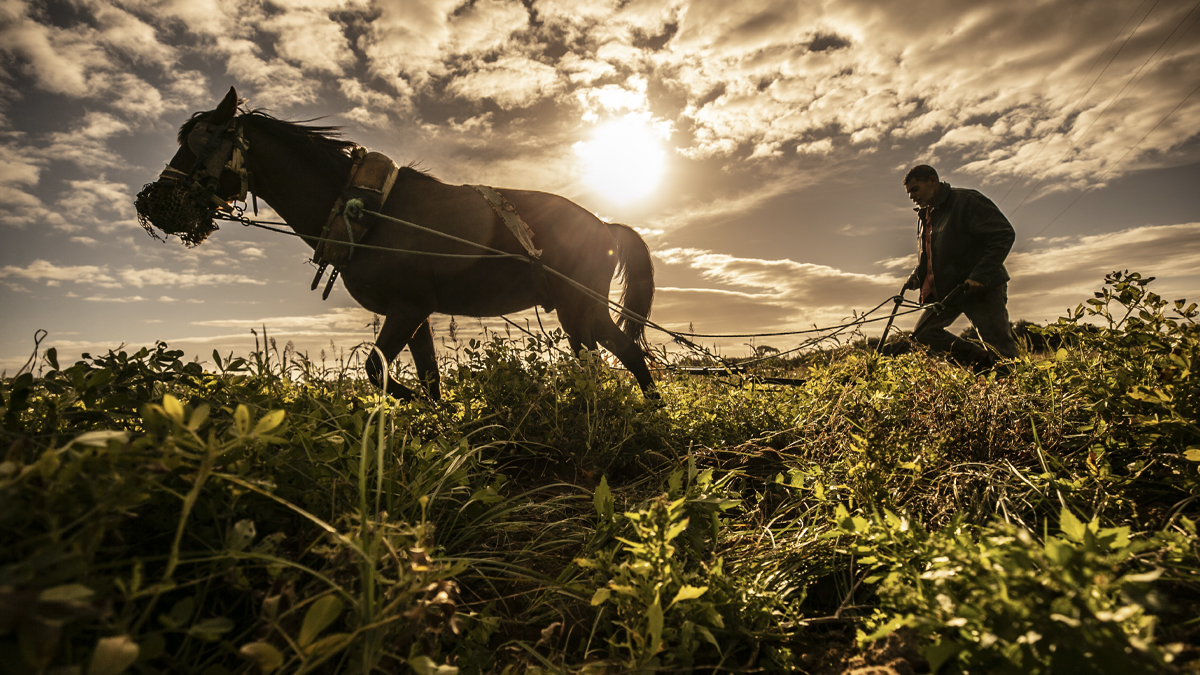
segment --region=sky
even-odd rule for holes
[[[192,112],[213,109],[231,85],[249,104],[283,118],[339,125],[345,137],[452,183],[540,190],[564,195],[603,219],[635,226],[654,252],[658,288],[651,318],[667,327],[705,333],[772,333],[840,323],[896,294],[916,262],[916,219],[901,183],[909,166],[930,163],[952,186],[978,189],[998,204],[1018,233],[1008,260],[1010,318],[1047,323],[1093,296],[1108,271],[1127,269],[1157,278],[1151,287],[1166,298],[1200,300],[1200,15],[1197,0],[931,0],[926,2],[771,0],[128,0],[0,0],[0,370],[11,376],[30,358],[39,329],[67,364],[81,354],[166,343],[210,364],[212,350],[244,356],[262,333],[315,359],[371,340],[373,318],[338,285],[327,301],[309,290],[311,249],[295,239],[229,223],[198,248],[153,240],[138,225],[132,199],[176,151],[175,132]],[[800,337],[701,339],[733,357],[763,344],[786,350]],[[459,337],[482,326],[475,318],[455,317]],[[434,317],[437,339],[447,340],[449,317]],[[538,317],[528,312],[509,318],[535,327]]]

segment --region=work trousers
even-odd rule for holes
[[[1007,309],[1007,283],[970,294],[963,300],[939,313],[931,309],[925,311],[918,322],[921,330],[913,334],[913,339],[937,351],[946,352],[957,359],[967,362],[981,362],[994,360],[994,355],[977,343],[958,337],[946,330],[964,312],[977,331],[979,338],[1001,356],[1014,359],[1018,354],[1018,347],[1012,334]]]

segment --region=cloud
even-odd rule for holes
[[[1105,273],[1117,270],[1136,271],[1159,280],[1150,288],[1170,299],[1196,288],[1200,277],[1200,222],[1176,225],[1139,227],[1106,234],[1061,239],[1039,250],[1011,253],[1006,264],[1014,280],[1010,283],[1010,304],[1018,307],[1020,317],[1038,321],[1053,320],[1066,309],[1086,300],[1094,290],[1101,287]]]
[[[90,296],[82,299],[89,302],[120,303],[130,303],[147,301],[143,296],[118,297]]]
[[[287,331],[291,334],[298,332],[318,332],[328,331],[338,333],[369,331],[374,315],[365,309],[354,307],[352,308],[335,308],[324,314],[269,317],[250,319],[219,319],[191,322],[196,326],[255,329],[265,326],[272,332]]]
[[[132,126],[127,122],[107,113],[91,111],[87,113],[68,131],[51,133],[47,136],[48,146],[37,151],[46,161],[68,161],[81,168],[91,170],[107,168],[122,168],[126,166],[126,162],[119,153],[112,150],[108,145],[109,140],[116,136],[128,133]]]
[[[50,92],[75,96],[92,96],[102,88],[103,80],[102,73],[110,67],[107,55],[95,39],[94,31],[82,28],[72,30],[43,24],[30,14],[31,7],[16,0],[4,0],[0,8],[0,48],[15,57],[19,67],[33,78],[36,85]]]
[[[264,58],[261,47],[252,40],[221,36],[216,39],[218,51],[227,55],[227,70],[241,83],[253,85],[256,92],[256,99],[271,106],[291,106],[309,103],[317,98],[320,81],[306,76],[302,69],[281,58]]]
[[[147,286],[171,286],[190,287],[202,285],[240,284],[265,285],[265,281],[256,278],[238,274],[219,274],[190,272],[192,271],[177,272],[161,268],[147,268],[141,269],[127,268],[114,274],[123,285],[139,288]]]
[[[65,223],[61,216],[47,208],[41,198],[33,193],[47,164],[34,149],[17,143],[0,145],[0,224],[22,229],[31,224],[44,224],[58,227]]]
[[[509,109],[528,106],[540,99],[553,95],[562,87],[556,69],[528,58],[517,56],[506,56],[495,62],[483,64],[479,69],[456,77],[447,86],[446,91],[465,100],[478,101],[490,99],[503,109]]]
[[[278,36],[275,44],[276,50],[283,58],[300,64],[303,70],[340,75],[355,62],[355,58],[340,24],[331,21],[327,9],[295,9],[272,16],[259,24],[259,28]]]
[[[106,266],[94,266],[90,265],[76,266],[59,266],[44,260],[38,259],[23,268],[10,265],[0,268],[0,278],[10,278],[34,281],[44,281],[48,284],[55,284],[64,281],[105,286],[113,284],[116,280],[109,274]]]
[[[894,293],[902,279],[888,275],[867,275],[847,272],[827,266],[784,260],[761,260],[691,249],[670,249],[656,253],[658,260],[667,265],[684,265],[699,272],[702,278],[718,286],[700,289],[675,289],[675,309],[656,308],[655,315],[677,324],[691,322],[707,317],[719,317],[723,326],[740,325],[745,329],[715,331],[749,333],[800,330],[814,323],[823,326],[838,324],[855,312],[869,309]],[[696,312],[691,316],[676,316],[675,312],[692,307]]]
[[[55,228],[70,232],[77,232],[84,229],[101,234],[110,234],[122,228],[135,227],[134,210],[129,196],[131,192],[130,187],[124,184],[107,181],[103,175],[95,179],[68,181],[70,188],[56,204],[65,219]],[[90,227],[85,227],[82,223],[87,223]]]
[[[894,294],[913,264],[911,257],[882,264],[896,274],[860,275],[831,267],[784,260],[761,260],[692,249],[668,249],[655,254],[660,267],[682,265],[698,272],[708,285],[694,288],[666,287],[658,289],[652,317],[657,323],[680,331],[693,324],[697,332],[749,334],[804,330],[813,326],[831,327],[885,303],[878,312],[890,311],[886,299]],[[1013,278],[1009,285],[1009,309],[1012,320],[1053,321],[1073,307],[1087,300],[1103,283],[1104,274],[1114,270],[1130,270],[1158,278],[1150,288],[1170,301],[1184,297],[1200,283],[1200,223],[1126,229],[1120,232],[1062,239],[1035,251],[1011,253],[1006,264]],[[759,339],[775,346],[800,343],[804,336],[783,336]],[[715,339],[722,348],[735,348],[748,340],[741,338]],[[878,335],[883,326],[874,323],[865,327],[864,333]],[[914,317],[899,320],[904,329],[910,328]]]
[[[66,281],[105,288],[170,286],[189,287],[201,285],[239,284],[264,285],[264,281],[243,275],[200,273],[186,271],[178,272],[160,268],[128,268],[113,270],[106,265],[61,266],[39,258],[24,267],[10,265],[0,268],[0,278],[7,278],[31,281],[43,281],[48,285],[56,286]]]

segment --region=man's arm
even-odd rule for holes
[[[968,276],[967,283],[973,288],[991,285],[999,275],[1002,266],[1015,241],[1015,232],[1010,222],[990,199],[980,194],[974,194],[968,206],[967,220],[971,234],[983,241],[983,255]]]

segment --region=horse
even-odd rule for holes
[[[416,168],[393,166],[396,181],[349,261],[334,266],[348,292],[362,307],[385,318],[366,364],[367,379],[395,398],[411,399],[418,393],[392,378],[388,366],[406,345],[429,398],[440,400],[440,381],[429,317],[432,313],[479,317],[501,316],[541,305],[556,312],[573,353],[607,348],[633,376],[646,397],[658,396],[647,363],[649,351],[643,330],[654,296],[654,271],[649,249],[640,235],[628,225],[603,222],[592,213],[562,196],[536,191],[502,188],[494,189],[524,221],[541,251],[536,260],[508,226],[497,208],[471,186],[447,184]],[[134,203],[143,227],[157,239],[153,226],[195,247],[217,229],[213,216],[251,195],[266,202],[296,234],[316,250],[352,170],[357,144],[343,138],[340,128],[281,120],[262,111],[241,107],[233,86],[214,110],[194,113],[178,130],[178,149],[156,181],[146,184]],[[620,277],[623,310],[614,323],[606,301],[613,278]]]

